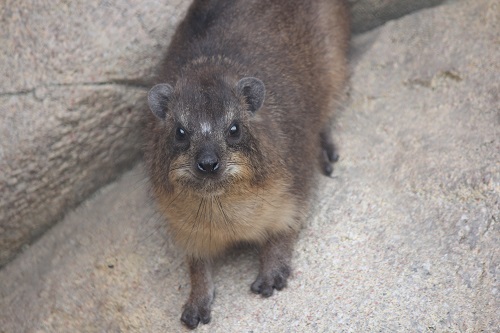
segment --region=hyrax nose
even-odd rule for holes
[[[202,172],[203,173],[215,173],[219,168],[219,161],[215,153],[211,151],[206,151],[198,158],[198,162],[197,164],[198,170]]]

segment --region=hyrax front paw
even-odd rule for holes
[[[200,322],[200,321],[204,324],[210,323],[211,317],[211,302],[202,302],[202,304],[186,303],[181,317],[181,320],[184,325],[189,328],[192,329],[196,328]]]
[[[273,293],[274,289],[278,290],[282,290],[286,286],[288,277],[290,276],[291,269],[288,265],[284,265],[276,269],[270,270],[267,272],[260,272],[258,276],[251,286],[251,291],[257,294],[260,294],[264,297],[270,297]]]

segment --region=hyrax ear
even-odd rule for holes
[[[161,120],[165,119],[167,110],[167,104],[171,97],[173,93],[173,87],[168,84],[156,84],[148,93],[148,104],[153,114]]]
[[[245,77],[238,81],[236,88],[238,92],[244,96],[249,107],[250,111],[255,112],[261,108],[263,104],[265,96],[265,88],[264,84],[261,80],[254,77]]]

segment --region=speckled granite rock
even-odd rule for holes
[[[250,294],[249,288],[258,268],[256,254],[243,251],[232,255],[219,264],[216,275],[217,295],[214,306],[212,323],[198,328],[201,332],[497,332],[500,325],[500,305],[498,271],[500,263],[500,123],[498,74],[500,69],[499,38],[500,12],[497,0],[479,0],[453,3],[416,13],[354,38],[351,100],[338,118],[336,136],[342,154],[332,179],[324,178],[310,222],[301,235],[294,257],[295,272],[288,288],[267,300]],[[181,332],[180,309],[189,291],[186,268],[182,257],[163,234],[162,221],[148,202],[144,175],[140,166],[86,202],[50,230],[37,242],[0,271],[0,332]]]
[[[158,60],[187,4],[179,0],[161,1],[93,1],[77,2],[57,1],[9,0],[0,6],[0,114],[0,266],[15,254],[20,248],[55,222],[66,211],[105,183],[114,178],[140,156],[139,114],[145,109],[145,88],[140,86],[140,80],[147,77]]]

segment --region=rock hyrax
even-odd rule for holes
[[[149,91],[148,102],[152,113],[148,113],[145,156],[155,198],[175,241],[186,253],[190,267],[191,293],[183,309],[181,321],[190,328],[209,322],[214,290],[211,274],[212,260],[239,243],[251,243],[260,247],[260,270],[250,289],[266,298],[284,287],[291,272],[292,248],[304,219],[319,171],[330,175],[336,156],[330,135],[330,118],[337,100],[343,91],[347,75],[346,57],[349,35],[348,11],[342,0],[195,0],[174,36],[158,76],[158,83]]]

